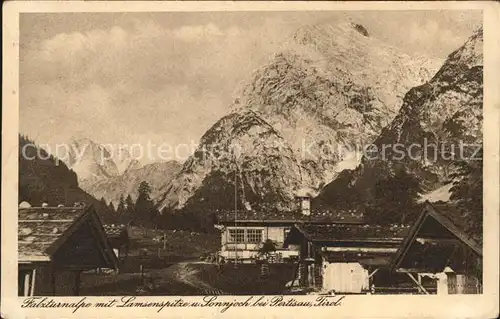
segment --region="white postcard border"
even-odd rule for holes
[[[84,2],[74,1],[60,2],[56,1],[30,2],[13,1],[4,3],[3,26],[3,88],[2,103],[3,107],[2,154],[2,287],[2,316],[6,318],[43,318],[66,317],[130,318],[159,316],[204,318],[209,316],[250,317],[333,317],[409,317],[456,318],[460,317],[483,318],[498,315],[499,207],[500,185],[499,155],[500,135],[499,58],[500,41],[498,37],[500,6],[494,2],[349,2],[151,2],[147,1],[129,2]],[[19,119],[18,86],[19,12],[116,12],[181,11],[271,11],[320,10],[433,10],[466,9],[484,10],[484,137],[484,201],[485,205],[484,226],[484,295],[419,296],[347,296],[338,307],[303,308],[299,307],[270,307],[232,308],[222,313],[218,307],[195,308],[165,308],[159,314],[155,308],[138,308],[80,309],[72,314],[72,309],[30,308],[21,308],[22,299],[16,296],[17,278],[17,226],[18,134]],[[137,300],[176,300],[174,296],[137,297]],[[108,301],[109,297],[86,297],[89,302]],[[78,301],[83,297],[56,297],[58,301]],[[220,300],[244,300],[248,297],[220,296]],[[297,301],[314,300],[313,296],[293,296]],[[201,297],[182,297],[186,301],[201,300]]]

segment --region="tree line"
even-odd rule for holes
[[[422,187],[422,182],[418,175],[409,171],[402,166],[386,175],[379,177],[372,190],[372,197],[364,201],[365,210],[364,215],[366,222],[373,224],[411,224],[421,212],[421,205],[417,200],[424,191]],[[108,209],[113,212],[115,222],[124,224],[150,227],[158,229],[178,229],[209,232],[214,230],[215,216],[208,207],[200,206],[186,210],[170,211],[166,208],[161,213],[151,198],[151,186],[144,180],[139,186],[137,200],[133,201],[130,195],[125,198],[121,195],[117,208],[111,202]],[[449,177],[454,181],[451,190],[451,201],[457,204],[468,213],[464,216],[468,226],[467,232],[481,236],[483,211],[482,198],[483,185],[482,180],[482,160],[468,161],[464,160],[453,162],[453,172]],[[359,201],[362,196],[352,189],[351,196],[348,201]]]
[[[209,232],[214,231],[214,227],[215,219],[213,214],[209,212],[187,211],[182,210],[173,212],[167,209],[160,210],[151,198],[151,187],[147,181],[142,181],[138,188],[138,198],[134,201],[129,193],[125,198],[122,194],[116,207],[111,201],[108,205],[105,199],[101,198],[101,203],[107,206],[112,215],[111,218],[105,218],[115,223],[120,224],[158,229],[179,229],[193,231]]]

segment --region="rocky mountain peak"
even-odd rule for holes
[[[370,40],[377,41],[374,39],[368,39],[370,36],[368,30],[362,25],[349,20],[350,21],[343,21],[336,23],[319,23],[319,24],[303,26],[294,33],[293,40],[297,43],[303,45],[319,45],[325,48],[328,44],[333,46],[335,43],[340,44],[349,39],[357,41]]]
[[[88,179],[105,178],[119,174],[116,164],[111,158],[111,153],[104,147],[87,138],[78,138],[71,141],[69,149],[68,160],[69,167],[78,174],[78,180],[81,181]]]
[[[357,194],[366,202],[374,195],[377,182],[392,175],[398,169],[402,167],[411,175],[417,176],[423,189],[422,195],[430,194],[439,189],[448,189],[457,162],[477,160],[472,156],[482,147],[483,95],[483,46],[482,31],[478,30],[459,48],[450,54],[436,75],[427,83],[410,89],[404,97],[402,107],[390,125],[384,128],[374,142],[378,150],[387,150],[376,154],[373,158],[363,157],[362,162],[355,170],[343,172],[342,179],[335,180],[325,187],[316,201],[341,200],[351,194]]]
[[[273,201],[278,206],[285,206],[293,202],[293,189],[304,187],[316,189],[335,178],[343,169],[356,167],[359,162],[357,147],[373,140],[396,115],[402,103],[402,97],[410,88],[427,82],[438,68],[436,61],[407,55],[370,36],[364,27],[349,22],[340,24],[322,24],[302,27],[294,35],[287,45],[267,63],[253,73],[240,91],[230,114],[222,118],[201,138],[200,148],[185,164],[178,176],[170,183],[166,183],[161,206],[178,209],[196,202],[220,197],[215,190],[222,192],[227,188],[234,190],[234,178],[230,177],[235,168],[229,165],[231,160],[219,161],[219,166],[208,165],[199,161],[205,149],[214,150],[218,147],[217,154],[228,151],[231,145],[235,144],[243,147],[237,163],[241,170],[243,184],[254,204]]]
[[[474,67],[483,66],[483,32],[482,27],[477,30],[474,33],[463,45],[448,56],[444,64],[434,77],[440,80],[446,80],[447,77],[452,77],[455,73],[465,71]]]
[[[109,148],[105,145],[100,144],[86,137],[80,138],[71,138],[68,151],[68,165],[77,173],[79,181],[104,179],[109,177],[121,175],[130,170],[141,168],[140,162],[134,158],[127,148]]]
[[[294,159],[293,153],[278,132],[255,112],[251,111],[243,111],[229,114],[221,119],[210,128],[201,139],[200,145],[193,155],[185,162],[181,172],[173,181],[165,186],[165,193],[160,199],[160,208],[179,209],[189,204],[196,206],[200,204],[207,205],[213,208],[227,208],[234,207],[234,197],[226,195],[238,192],[237,201],[242,205],[247,204],[258,206],[262,198],[272,199],[276,205],[286,209],[293,199],[293,192],[287,187],[300,185],[300,169]],[[280,175],[280,179],[275,179],[276,174]]]
[[[474,33],[467,41],[465,44],[456,51],[450,55],[449,60],[456,58],[462,63],[467,64],[469,68],[475,66],[483,64],[483,29],[482,27],[477,30]]]

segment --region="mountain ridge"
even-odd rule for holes
[[[272,195],[256,192],[253,205],[267,202],[270,198],[282,207],[288,207],[287,201],[292,202],[294,189],[305,187],[317,190],[336,177],[343,168],[357,166],[357,147],[376,138],[385,124],[391,121],[402,102],[389,93],[402,96],[409,88],[428,80],[433,70],[424,73],[410,71],[406,66],[412,58],[386,45],[374,46],[381,42],[369,37],[351,26],[302,27],[289,42],[289,46],[277,53],[269,63],[253,72],[248,83],[240,91],[239,96],[230,107],[231,114],[240,114],[222,119],[235,121],[228,126],[218,122],[207,131],[216,139],[201,138],[200,145],[210,147],[209,142],[229,146],[231,137],[239,141],[240,137],[220,132],[223,128],[236,131],[235,125],[241,125],[248,136],[242,145],[248,149],[255,146],[255,139],[263,138],[250,132],[250,127],[241,122],[239,116],[245,118],[250,110],[254,116],[246,118],[254,123],[260,122],[261,129],[267,132],[282,144],[283,156],[274,154],[276,150],[269,146],[253,158],[258,162],[262,156],[275,157],[278,162],[289,163],[289,171],[266,171],[278,181],[293,181],[288,185],[278,182],[268,190]],[[168,183],[162,188],[166,191],[158,200],[161,208],[175,209],[185,208],[186,203],[194,203],[189,197],[198,198],[199,192],[207,194],[212,192],[205,191],[204,179],[211,176],[207,183],[226,190],[231,184],[230,179],[218,175],[228,175],[227,167],[221,171],[217,168],[198,166],[195,155],[185,165],[172,183]],[[249,177],[242,177],[255,181],[259,172]],[[272,187],[279,187],[285,189],[278,197],[274,196],[281,193]],[[420,58],[411,63],[421,66],[422,62]],[[253,190],[257,186],[249,182],[248,189]],[[304,154],[304,145],[312,145],[308,148]],[[385,64],[380,61],[393,61]],[[252,156],[250,152],[243,156]],[[379,73],[374,77],[371,73]]]
[[[158,162],[147,164],[135,169],[129,169],[122,174],[103,179],[95,180],[89,180],[83,181],[81,187],[98,198],[105,198],[108,202],[112,202],[117,206],[121,196],[125,197],[131,195],[133,199],[136,199],[138,194],[138,188],[141,182],[146,181],[151,187],[151,195],[153,198],[159,196],[160,188],[164,181],[172,178],[180,171],[181,165],[178,161],[168,161],[166,162]]]
[[[425,193],[431,194],[439,189],[451,188],[450,183],[456,182],[454,178],[457,163],[475,161],[471,158],[457,158],[456,149],[463,142],[482,148],[482,108],[483,86],[482,77],[483,43],[482,28],[480,28],[460,47],[449,55],[441,68],[428,83],[412,88],[405,96],[403,105],[399,113],[390,124],[384,128],[373,144],[378,149],[389,146],[382,159],[377,155],[372,159],[364,156],[360,165],[353,170],[343,171],[342,177],[329,183],[313,202],[330,204],[334,202],[365,200],[370,201],[373,197],[374,188],[377,181],[393,174],[395,170],[403,167],[407,171],[419,177]],[[400,159],[392,146],[399,145],[409,151],[412,145],[424,146]],[[470,149],[459,155],[472,156],[475,150]],[[431,154],[432,146],[436,150]]]
[[[68,154],[66,153],[68,165],[77,173],[80,182],[87,180],[97,180],[111,177],[121,175],[129,170],[139,168],[141,165],[139,161],[133,157],[127,149],[123,147],[115,147],[112,145],[103,145],[85,137],[83,138],[73,138],[70,140]]]

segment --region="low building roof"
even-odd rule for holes
[[[18,226],[18,254],[20,260],[30,259],[43,260],[50,260],[50,254],[46,251],[59,240],[66,232],[86,211],[82,208],[67,207],[63,208],[33,207],[31,208],[23,208],[19,209]]]
[[[451,263],[458,268],[466,268],[471,265],[463,265],[465,259],[474,256],[482,259],[482,247],[480,243],[464,231],[464,227],[459,226],[463,223],[462,209],[459,206],[448,203],[434,203],[426,202],[422,212],[398,250],[392,264],[393,269],[404,271],[409,269],[429,272],[442,271],[444,267]],[[428,256],[423,259],[422,256]]]
[[[19,208],[18,213],[18,256],[19,262],[38,262],[51,261],[54,254],[71,236],[84,222],[89,221],[95,230],[95,234],[105,247],[103,253],[112,267],[116,267],[116,260],[107,240],[101,223],[95,211],[90,205],[86,207],[41,207]]]
[[[365,266],[372,266],[377,267],[386,266],[390,265],[395,252],[377,252],[365,251],[353,252],[349,251],[341,252],[335,252],[328,251],[320,253],[328,262],[344,262],[355,261]]]
[[[236,212],[234,211],[216,211],[215,215],[218,223],[247,222],[263,223],[284,222],[291,223],[291,224],[299,222],[318,223],[356,223],[358,224],[363,222],[363,213],[361,210],[349,209],[316,209],[312,208],[309,215],[305,215],[299,210],[284,212],[270,211],[240,210]]]
[[[466,216],[468,212],[464,207],[458,204],[449,202],[437,201],[439,202],[426,202],[425,205],[429,205],[434,209],[433,216],[442,216],[441,221],[446,224],[451,225],[455,228],[456,233],[461,233],[467,237],[471,237],[477,245],[481,245],[481,236],[475,236],[472,234],[465,234],[464,231],[468,228]]]
[[[323,225],[311,224],[305,224],[303,225],[296,225],[295,227],[304,237],[313,242],[324,242],[349,241],[402,241],[403,239],[409,231],[409,226],[392,225],[388,226],[361,224],[327,224]]]
[[[295,224],[285,240],[284,247],[295,244],[300,244],[304,239],[320,247],[319,253],[326,260],[330,262],[349,262],[353,261],[358,262],[363,265],[377,267],[386,267],[390,265],[393,257],[404,238],[409,231],[409,226],[392,225],[386,226],[363,224]]]

